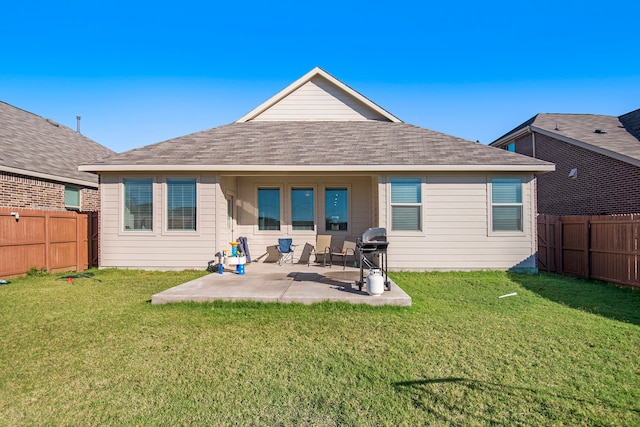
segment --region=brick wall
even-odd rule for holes
[[[64,192],[65,184],[60,182],[53,181],[0,171],[0,207],[21,208],[40,210],[65,210]],[[98,211],[100,207],[99,190],[86,187],[80,187],[81,211]]]
[[[544,135],[535,134],[535,158],[556,163],[556,171],[540,175],[537,180],[538,190],[538,211],[545,214],[556,215],[590,215],[640,213],[640,168],[629,164]],[[532,137],[530,134],[514,142],[517,153],[533,156]],[[569,178],[569,173],[573,168],[577,168],[578,174],[576,179]]]
[[[81,191],[81,210],[84,212],[92,212],[100,210],[100,193],[98,189],[88,188],[82,188]]]

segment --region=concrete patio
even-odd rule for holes
[[[160,304],[192,301],[196,302],[227,301],[249,301],[311,304],[324,301],[345,302],[355,304],[411,306],[411,297],[392,281],[390,290],[379,296],[372,296],[366,293],[366,282],[361,292],[355,284],[359,277],[359,269],[348,267],[344,270],[342,266],[334,265],[330,268],[319,265],[293,264],[278,265],[273,263],[252,263],[245,265],[245,275],[236,274],[233,269],[227,268],[223,274],[213,273],[169,289],[152,296],[151,304]]]

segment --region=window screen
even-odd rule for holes
[[[152,220],[153,202],[152,179],[124,179],[124,230],[151,230],[153,226]]]
[[[64,192],[65,202],[65,206],[72,208],[80,208],[80,193],[79,188],[75,187],[71,187],[65,186]]]
[[[510,178],[492,179],[492,223],[493,231],[523,231],[522,220],[522,180]]]
[[[192,231],[196,230],[196,212],[197,208],[196,193],[196,183],[195,179],[167,179],[167,230],[171,230]]]
[[[421,213],[422,209],[421,196],[421,180],[417,178],[396,178],[391,180],[391,206],[392,222],[391,227],[392,231],[421,231]]]

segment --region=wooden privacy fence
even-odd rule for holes
[[[92,232],[92,227],[97,225],[97,212],[88,214],[62,211],[46,211],[5,208],[0,208],[0,277],[8,277],[21,275],[33,268],[40,270],[44,268],[47,272],[80,271],[97,264],[97,232]]]
[[[540,214],[537,221],[538,229],[538,268],[541,270],[579,277],[592,278],[631,286],[640,287],[640,251],[639,247],[640,231],[640,214],[601,216],[553,216]]]

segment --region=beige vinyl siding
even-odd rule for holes
[[[337,88],[322,77],[316,76],[296,90],[285,97],[273,106],[251,120],[258,121],[286,121],[290,120],[321,121],[337,121],[388,120],[379,113]]]
[[[390,268],[397,270],[464,270],[487,269],[507,269],[515,267],[535,268],[534,256],[535,246],[533,183],[531,176],[509,175],[513,177],[523,178],[523,233],[489,233],[489,196],[487,183],[493,175],[477,174],[433,174],[423,177],[423,233],[389,232],[388,262]],[[381,205],[382,217],[390,231],[389,204]],[[381,199],[388,200],[389,186],[381,179]]]
[[[122,206],[122,176],[105,174],[102,178],[103,210],[101,230],[101,267],[137,268],[144,269],[166,269],[205,268],[219,250],[229,249],[229,241],[234,241],[240,236],[247,237],[253,261],[264,261],[268,246],[276,245],[278,237],[292,237],[297,246],[296,256],[300,255],[305,243],[315,244],[316,232],[290,231],[290,189],[294,186],[313,186],[315,195],[316,221],[319,234],[332,234],[332,246],[341,246],[345,238],[354,239],[371,226],[374,213],[371,207],[374,179],[368,176],[330,177],[325,176],[289,177],[218,177],[214,175],[200,175],[197,189],[198,203],[198,231],[194,233],[168,233],[162,228],[165,205],[163,191],[164,175],[135,175],[154,178],[154,229],[147,232],[126,232],[122,230],[121,212]],[[257,231],[255,217],[256,191],[257,186],[277,186],[281,188],[282,224],[281,230],[273,232]],[[324,188],[346,186],[349,190],[349,231],[324,231]],[[233,191],[236,197],[237,229],[233,236],[227,226],[226,191]]]
[[[105,174],[101,176],[102,182],[101,188],[103,200],[101,219],[101,268],[111,267],[151,269],[183,269],[190,268],[201,269],[206,267],[209,260],[213,259],[216,226],[215,222],[216,190],[219,186],[214,175],[198,176],[187,174],[173,174],[167,177],[189,177],[197,179],[197,232],[169,232],[165,230],[165,212],[166,208],[164,184],[167,176],[154,174],[141,174],[134,177],[148,177],[153,179],[153,230],[140,232],[122,230],[122,205],[123,201],[122,188],[122,176],[114,174]]]
[[[154,182],[154,231],[128,232],[122,230],[122,175],[102,174],[101,267],[164,269],[205,268],[218,251],[229,248],[229,242],[241,236],[247,236],[253,261],[264,262],[269,247],[276,245],[278,237],[291,237],[296,245],[296,258],[300,255],[305,244],[315,244],[316,234],[331,234],[333,246],[340,247],[344,239],[355,239],[370,227],[387,227],[389,240],[388,265],[392,270],[453,270],[508,269],[514,267],[535,268],[535,202],[532,176],[514,174],[510,175],[437,173],[418,176],[422,179],[423,230],[416,232],[393,232],[390,228],[389,182],[393,175],[379,177],[362,175],[340,176],[336,175],[282,176],[218,176],[214,174],[197,174],[198,230],[194,233],[183,232],[171,233],[163,230],[165,205],[163,184],[168,176],[159,174],[126,175],[126,177],[151,177]],[[488,183],[496,175],[523,178],[523,233],[489,233],[490,193]],[[316,231],[292,231],[290,227],[290,189],[306,185],[314,189]],[[349,188],[349,231],[324,231],[325,187],[343,187]],[[281,187],[281,231],[258,231],[256,224],[257,187]],[[233,235],[227,227],[227,207],[225,195],[230,191],[235,194],[237,227]]]

